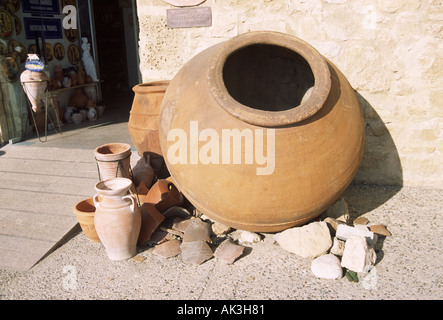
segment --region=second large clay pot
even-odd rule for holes
[[[337,200],[351,182],[359,167],[364,149],[364,122],[360,106],[354,91],[341,71],[307,43],[290,35],[274,32],[250,32],[220,43],[201,52],[184,65],[172,79],[165,94],[161,108],[159,134],[162,151],[169,171],[178,188],[197,209],[211,218],[224,224],[238,229],[262,232],[273,232],[309,222],[320,214]]]
[[[158,134],[159,118],[163,97],[170,81],[164,80],[166,81],[157,81],[144,83],[136,85],[133,89],[135,94],[128,122],[128,130],[132,141],[140,156],[142,156],[146,153],[150,153],[152,155],[151,159],[162,155]]]

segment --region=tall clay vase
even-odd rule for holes
[[[97,147],[94,149],[94,153],[98,168],[99,172],[99,179],[104,180],[119,177],[130,178],[130,157],[132,153],[130,145],[125,143],[109,143]]]
[[[26,69],[27,70],[23,71],[20,77],[20,80],[25,93],[30,101],[33,112],[41,112],[43,108],[43,104],[42,100],[45,96],[45,92],[50,80],[47,74],[44,72],[31,71]]]
[[[159,122],[159,118],[163,97],[168,87],[169,81],[155,81],[136,85],[133,89],[135,94],[128,122],[128,130],[132,141],[140,156],[142,156],[147,152],[151,154],[151,159],[155,159],[155,156],[162,156],[158,133]]]
[[[129,195],[128,191],[132,184],[132,180],[125,178],[114,178],[99,182],[94,186],[97,193],[93,198],[96,209],[94,220],[96,230],[99,237],[106,250],[109,259],[114,260],[125,260],[134,256],[137,250],[136,246],[140,231],[141,223],[141,219],[140,210],[133,195]],[[99,196],[103,199],[99,202]]]
[[[159,128],[160,144],[171,176],[179,189],[196,208],[214,220],[238,229],[262,232],[274,232],[306,223],[318,216],[337,200],[351,182],[359,167],[364,149],[364,123],[361,109],[354,91],[340,70],[307,43],[287,34],[263,31],[246,33],[208,48],[194,57],[179,70],[171,81],[163,99]]]

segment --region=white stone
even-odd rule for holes
[[[345,241],[340,240],[335,237],[334,236],[332,246],[329,252],[335,255],[342,256],[344,251],[345,245]]]
[[[346,240],[353,236],[360,236],[365,238],[368,244],[372,246],[376,243],[378,238],[377,235],[372,232],[371,231],[349,226],[344,224],[341,224],[337,226],[336,237],[341,240]]]
[[[374,248],[369,248],[365,238],[361,236],[352,236],[346,240],[345,247],[342,258],[341,262],[341,266],[355,272],[368,272],[376,262],[376,254]]]
[[[260,241],[261,239],[259,235],[255,233],[247,231],[242,231],[240,235],[239,242],[239,243],[243,244],[248,243],[255,243]]]
[[[313,222],[305,226],[288,229],[280,233],[277,239],[278,244],[284,249],[288,251],[296,254],[302,257],[312,259],[326,253],[330,248],[332,244],[332,241],[329,229],[326,222]]]
[[[229,233],[231,231],[231,227],[225,225],[215,221],[212,225],[211,227],[212,231],[215,235],[221,235]]]
[[[319,278],[326,279],[340,279],[343,275],[342,267],[339,258],[332,254],[327,254],[319,257],[313,260],[311,264],[311,270],[314,275]]]

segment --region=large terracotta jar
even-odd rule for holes
[[[290,35],[274,32],[250,32],[213,46],[201,52],[184,65],[171,81],[164,97],[160,117],[160,143],[167,166],[176,185],[196,208],[211,218],[234,228],[260,232],[274,232],[306,223],[318,216],[341,196],[358,170],[364,149],[364,124],[361,109],[354,91],[340,70],[307,43]]]
[[[166,80],[164,81],[156,81],[139,84],[134,87],[133,90],[135,94],[128,122],[128,130],[132,141],[140,156],[142,156],[146,153],[152,156],[151,158],[155,158],[162,155],[158,133],[158,123],[161,105],[164,94],[170,81]]]

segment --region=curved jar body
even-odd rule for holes
[[[93,197],[96,210],[94,218],[95,229],[106,250],[109,259],[114,260],[125,260],[133,257],[136,253],[136,247],[141,225],[141,218],[140,211],[133,195],[128,195],[127,193],[132,184],[131,180],[124,178],[114,178],[97,183],[95,187],[97,194]],[[102,199],[99,202],[99,194]]]
[[[308,44],[289,35],[273,32],[250,32],[206,49],[187,62],[171,81],[163,100],[159,129],[161,146],[168,169],[177,186],[197,209],[215,220],[234,228],[260,232],[274,232],[305,223],[318,216],[338,199],[355,176],[361,161],[364,148],[364,124],[360,106],[354,91],[342,73]]]
[[[28,98],[31,104],[32,110],[35,112],[39,112],[43,110],[44,103],[43,105],[42,99],[44,99],[45,93],[47,87],[49,82],[49,78],[45,72],[38,72],[36,71],[24,70],[21,75],[20,78],[24,91]]]
[[[162,156],[159,139],[158,128],[159,124],[158,124],[161,105],[164,94],[170,82],[166,80],[164,81],[157,81],[139,84],[134,87],[133,90],[135,94],[128,122],[128,130],[132,141],[140,156],[142,156],[147,152],[154,156]]]

